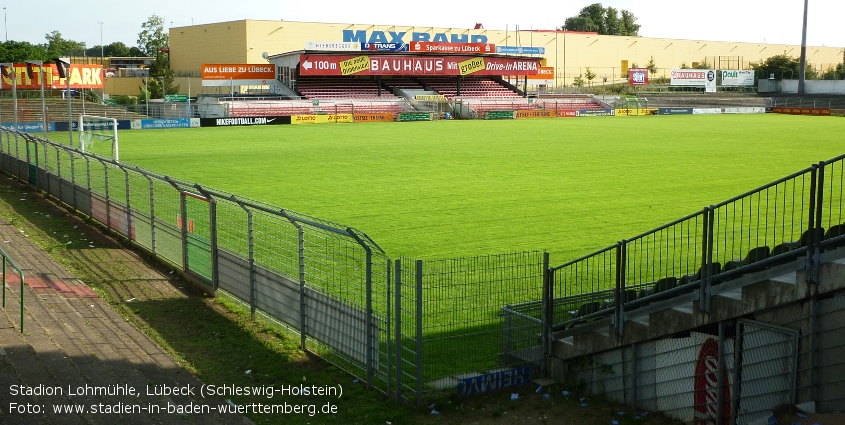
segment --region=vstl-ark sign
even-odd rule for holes
[[[486,35],[452,34],[438,33],[433,34],[422,32],[412,32],[410,36],[411,40],[405,40],[407,32],[402,31],[398,32],[392,31],[374,31],[368,32],[364,30],[343,30],[343,42],[349,42],[368,43],[372,44],[379,43],[396,43],[400,44],[418,41],[423,41],[461,43],[487,43],[488,39]]]

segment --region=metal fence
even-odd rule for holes
[[[0,136],[0,168],[131,241],[173,267],[208,293],[221,290],[249,305],[252,314],[264,314],[299,334],[301,346],[319,355],[385,393],[417,402],[432,392],[454,390],[459,375],[489,372],[496,368],[519,363],[520,359],[503,359],[504,318],[499,315],[502,305],[542,297],[543,256],[538,251],[445,260],[390,260],[375,242],[359,230],[134,166],[4,127]]]
[[[223,290],[249,305],[253,314],[265,314],[299,334],[301,347],[309,349],[389,395],[419,403],[436,392],[460,390],[466,377],[483,376],[528,365],[533,373],[547,373],[553,331],[573,332],[602,320],[618,324],[616,331],[623,335],[626,314],[650,308],[654,302],[681,296],[700,300],[700,307],[707,312],[710,299],[729,278],[768,267],[773,274],[808,267],[811,282],[825,252],[845,242],[843,202],[845,155],[821,163],[731,199],[567,263],[551,268],[547,253],[531,252],[436,260],[390,259],[368,235],[355,229],[102,157],[5,127],[0,132],[0,168],[116,232],[177,269],[207,291]]]

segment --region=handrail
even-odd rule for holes
[[[6,275],[7,263],[11,264],[12,267],[17,270],[20,277],[20,332],[24,333],[24,318],[25,314],[24,305],[24,294],[25,278],[24,273],[21,269],[1,247],[0,249],[0,256],[2,256],[2,306],[5,310],[6,304]]]
[[[695,212],[652,229],[624,241],[628,243],[653,235],[689,220],[704,216],[703,228],[696,231],[699,241],[711,240],[702,247],[706,251],[712,253],[715,247],[708,233],[713,231],[714,224],[712,217],[708,219],[707,213],[740,201],[749,196],[764,192],[774,187],[805,176],[811,176],[813,182],[809,190],[814,193],[825,190],[825,184],[819,177],[819,186],[816,188],[816,170],[820,171],[830,162],[835,162],[845,159],[845,153],[829,160],[821,162],[785,176],[714,205],[707,207],[702,211]],[[719,279],[723,280],[729,276],[739,275],[748,270],[768,264],[774,264],[783,259],[805,255],[813,248],[802,247],[786,253],[778,254],[763,260],[755,261],[751,264],[744,264],[730,271],[723,270],[717,273]],[[660,294],[646,297],[621,303],[624,308],[634,308],[657,299],[669,298],[673,296],[699,286],[712,284],[709,277],[702,276],[698,280],[664,291]],[[620,246],[616,244],[599,250],[549,269],[550,274],[583,261],[589,260]],[[630,282],[614,289],[607,288],[611,291],[621,291],[627,289],[635,289],[652,282]],[[803,203],[799,210],[792,211],[789,207],[782,211],[776,210],[779,215],[791,215],[797,212],[803,217],[807,214]],[[573,321],[601,315],[594,314],[558,323],[552,323],[553,329],[558,330],[563,325]],[[804,227],[813,227],[813,218],[807,217],[809,221],[805,224],[801,223],[801,230],[806,231],[811,230]],[[562,298],[555,298],[555,302],[564,299],[577,299],[585,294],[572,294]],[[701,271],[714,260],[702,260]],[[526,307],[532,303],[527,302],[515,305],[510,308]],[[628,268],[626,262],[616,265],[624,269]],[[810,203],[814,204],[820,200],[814,201],[811,195]],[[821,240],[809,243],[820,244]],[[806,187],[801,190],[806,195]],[[808,213],[813,214],[812,208]],[[627,243],[622,243],[623,248]]]
[[[724,201],[711,207],[714,209],[724,206],[741,199],[777,185],[802,175],[813,171],[813,170],[818,168],[818,164],[813,164],[813,165],[784,177],[753,189]]]

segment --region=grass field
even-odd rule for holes
[[[842,133],[845,121],[839,118],[792,116],[770,114],[499,121],[458,121],[184,129],[171,130],[123,131],[120,135],[120,159],[156,171],[344,224],[364,231],[386,250],[388,255],[434,258],[528,250],[550,250],[553,263],[560,263],[687,214],[843,152]]]

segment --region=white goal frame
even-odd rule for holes
[[[112,134],[103,138],[112,140],[112,152],[114,160],[119,162],[118,126],[116,118],[106,117],[91,115],[80,115],[79,119],[78,128],[80,140],[80,148],[82,152],[85,152],[86,144],[83,140],[83,136],[85,133],[85,127],[84,125],[85,119],[90,119],[111,123],[107,125],[97,126],[99,130],[109,131],[109,126]]]

